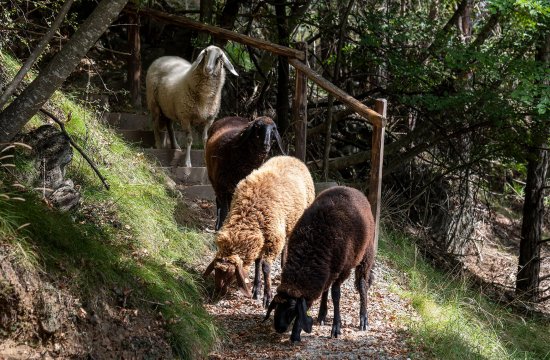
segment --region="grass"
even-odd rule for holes
[[[396,292],[401,296],[409,299],[421,318],[417,321],[409,320],[414,343],[422,347],[427,353],[436,358],[443,359],[550,359],[550,320],[537,317],[526,317],[516,314],[510,309],[489,300],[481,293],[473,290],[467,280],[462,277],[437,270],[423,259],[411,239],[405,235],[390,231],[386,231],[381,239],[379,256],[390,262],[399,272],[404,274],[403,284],[395,286]]]
[[[0,242],[11,242],[21,249],[21,255],[35,260],[26,264],[55,277],[68,277],[71,291],[86,302],[101,294],[108,298],[114,298],[113,289],[132,289],[130,300],[143,307],[156,302],[167,323],[173,349],[180,358],[203,358],[217,341],[219,333],[212,320],[202,306],[201,290],[195,275],[185,269],[201,252],[204,242],[203,235],[192,229],[178,225],[173,217],[179,205],[174,195],[165,186],[165,175],[157,171],[138,151],[122,141],[100,121],[100,114],[84,107],[69,96],[56,92],[49,104],[71,119],[66,125],[67,131],[96,163],[101,172],[108,180],[110,187],[108,192],[80,154],[75,151],[66,176],[80,186],[84,211],[63,214],[48,208],[36,193],[26,192],[15,193],[27,201],[16,201],[0,198]],[[22,182],[30,179],[33,166],[18,155],[16,162],[15,179]],[[15,177],[0,173],[0,194],[13,191],[7,186]],[[15,64],[5,55],[0,54],[1,65],[9,68]],[[35,126],[40,122],[35,118],[29,126]],[[26,223],[32,224],[23,229],[16,229]]]

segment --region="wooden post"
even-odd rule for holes
[[[306,160],[306,146],[307,124],[307,79],[305,74],[297,69],[296,70],[295,92],[292,107],[292,121],[294,125],[295,135],[295,152],[294,156],[303,161],[304,163]],[[306,58],[307,59],[307,43],[303,42],[300,42],[296,44],[296,49],[304,51]],[[307,60],[306,61],[306,67],[307,65]]]
[[[140,37],[140,32],[139,15],[133,13],[129,13],[128,36],[129,54],[127,62],[128,66],[128,83],[130,95],[130,104],[136,109],[141,109],[141,64]]]
[[[384,146],[384,139],[385,127],[383,121],[381,125],[373,124],[372,144],[371,155],[371,169],[369,185],[369,192],[368,197],[375,222],[375,250],[378,246],[378,242],[380,222],[381,192]],[[374,110],[385,119],[387,111],[387,99],[377,99],[375,103]]]

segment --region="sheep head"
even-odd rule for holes
[[[275,122],[269,117],[263,116],[257,118],[249,123],[245,129],[241,133],[237,146],[241,146],[246,142],[252,141],[256,149],[265,153],[268,154],[274,141],[276,141],[282,154],[285,154],[282,144],[282,141]]]
[[[279,333],[285,333],[294,319],[294,323],[291,335],[291,342],[301,341],[300,334],[303,329],[308,333],[311,333],[312,329],[313,320],[307,313],[308,306],[304,297],[296,298],[283,293],[278,293],[271,302],[268,308],[266,316],[263,321],[265,321],[269,318],[271,311],[275,309],[274,320],[274,328]]]
[[[216,257],[207,268],[202,277],[207,277],[214,269],[215,275],[215,294],[218,296],[224,296],[227,294],[229,286],[235,277],[239,288],[248,298],[251,294],[245,281],[246,275],[244,270],[242,261],[238,255],[231,255],[233,256],[221,257]]]
[[[195,61],[192,65],[191,71],[193,71],[202,64],[202,70],[204,74],[209,77],[219,76],[223,65],[230,71],[233,75],[238,76],[238,74],[229,60],[225,53],[218,47],[211,45],[201,51]]]

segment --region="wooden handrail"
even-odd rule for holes
[[[234,41],[247,45],[270,51],[275,54],[285,56],[291,59],[305,60],[305,56],[304,52],[284,46],[271,43],[267,41],[236,33],[236,32],[210,25],[205,24],[191,19],[184,16],[169,14],[165,12],[153,9],[142,7],[137,8],[134,4],[128,4],[124,10],[125,12],[136,13],[142,13],[167,23],[207,32],[216,37]]]
[[[346,104],[360,115],[362,116],[375,126],[380,127],[384,127],[386,121],[384,116],[369,108],[324,78],[299,60],[289,58],[289,63],[298,70],[302,72],[310,79],[322,88],[331,93],[337,98]]]

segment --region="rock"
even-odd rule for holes
[[[61,211],[65,212],[73,209],[78,206],[80,198],[80,193],[75,188],[71,179],[64,179],[65,173],[65,169],[72,159],[73,151],[68,138],[61,132],[51,125],[44,125],[16,139],[32,147],[32,155],[35,156],[35,165],[38,171],[37,175],[32,181],[34,186],[40,188],[50,203]]]

